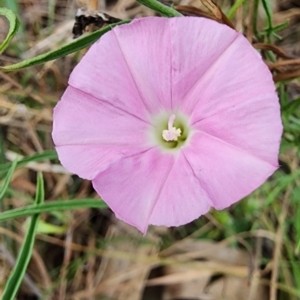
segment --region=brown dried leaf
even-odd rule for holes
[[[268,50],[272,51],[280,57],[287,58],[285,59],[290,59],[295,58],[289,55],[283,50],[279,47],[272,44],[258,43],[256,43],[252,45],[255,49],[264,50]]]
[[[204,6],[208,8],[213,14],[216,18],[218,20],[225,24],[233,29],[235,29],[234,25],[231,22],[223,12],[219,6],[211,0],[200,0]]]
[[[164,268],[164,276],[148,280],[147,285],[165,285],[164,291],[163,300],[168,300],[176,298],[188,298],[217,300],[224,299],[236,300],[245,299],[253,300],[256,299],[265,299],[265,290],[259,283],[259,271],[256,271],[249,282],[251,256],[246,251],[235,248],[231,248],[224,242],[216,243],[209,241],[186,239],[163,251],[163,256],[167,259],[171,259],[176,262]],[[221,275],[221,278],[211,283],[210,282],[213,275]]]
[[[273,76],[273,80],[276,82],[286,80],[288,80],[300,77],[300,69],[295,69],[297,70],[289,71],[291,70],[284,72],[280,73]]]
[[[203,17],[207,18],[220,22],[220,20],[216,18],[213,14],[208,13],[204,11],[199,8],[193,7],[195,6],[183,5],[178,5],[174,7],[174,8],[181,13],[182,13],[185,15],[189,15]]]
[[[297,65],[300,65],[300,58],[297,58],[295,59],[281,60],[274,63],[271,63],[267,62],[267,64],[270,70],[277,69],[281,67],[287,66],[289,67],[293,67]]]
[[[94,296],[99,294],[117,300],[131,299],[129,300],[139,300],[144,289],[146,280],[154,264],[150,259],[147,263],[144,259],[138,259],[150,256],[151,257],[155,257],[159,251],[158,244],[159,240],[155,236],[150,233],[147,234],[147,241],[140,242],[142,238],[140,232],[139,232],[130,226],[120,221],[115,219],[114,223],[110,227],[107,234],[107,238],[111,240],[107,245],[102,258],[101,264],[94,277],[93,287],[89,286],[89,290],[80,291],[74,295],[74,299],[89,299]],[[105,256],[106,252],[112,253],[115,252],[135,253],[134,260],[121,257],[120,258]]]

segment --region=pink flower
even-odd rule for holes
[[[145,232],[149,224],[171,226],[177,226],[187,223],[204,214],[211,208],[224,209],[250,193],[264,182],[278,168],[278,153],[282,129],[278,99],[270,72],[259,55],[242,35],[226,26],[204,18],[184,17],[167,19],[152,17],[134,20],[130,24],[117,27],[103,36],[86,54],[71,75],[68,87],[54,111],[53,137],[61,163],[70,171],[92,181],[95,189],[107,203],[119,218]]]

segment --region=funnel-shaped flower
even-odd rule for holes
[[[226,26],[204,18],[184,17],[167,19],[154,17],[134,20],[129,24],[114,28],[93,45],[72,73],[68,87],[54,111],[53,137],[61,163],[70,171],[92,181],[95,189],[108,204],[118,217],[145,232],[149,224],[171,226],[176,226],[187,223],[204,214],[212,207],[219,209],[227,207],[250,193],[264,182],[278,167],[278,152],[282,128],[278,101],[271,75],[259,55],[242,35]]]

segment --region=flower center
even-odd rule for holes
[[[188,117],[177,111],[176,114],[172,112],[167,112],[165,111],[153,116],[151,122],[153,126],[150,128],[149,132],[150,144],[158,146],[161,150],[169,152],[176,152],[180,150],[184,146],[186,146],[191,136],[193,131],[188,121]]]
[[[168,142],[171,141],[176,141],[179,139],[177,138],[181,136],[181,129],[179,128],[173,127],[176,116],[173,114],[169,117],[168,124],[168,129],[162,131],[162,136],[164,140]]]

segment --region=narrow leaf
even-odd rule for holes
[[[32,162],[36,162],[41,161],[47,159],[56,159],[57,157],[57,155],[55,151],[51,150],[48,150],[41,153],[35,154],[31,156],[20,159],[17,163],[17,167],[21,167],[26,165],[27,163]],[[0,165],[0,173],[6,173],[11,167],[12,163],[7,163]]]
[[[253,32],[255,36],[258,36],[258,16],[259,4],[259,0],[253,0],[254,2],[254,7],[252,19]]]
[[[234,16],[239,7],[246,1],[244,0],[237,0],[232,6],[229,11],[227,15],[228,19],[231,20]]]
[[[57,201],[52,202],[48,202],[38,205],[31,205],[24,207],[10,210],[4,212],[0,214],[0,221],[3,221],[9,219],[25,216],[33,215],[39,213],[67,210],[75,209],[88,208],[96,208],[103,209],[108,207],[102,200],[92,199],[78,199],[80,200]]]
[[[136,1],[143,5],[150,8],[159,13],[163,16],[170,17],[182,16],[182,14],[170,7],[163,4],[162,3],[155,0],[138,0]]]
[[[281,180],[277,183],[275,188],[270,191],[266,198],[264,202],[264,204],[266,207],[271,205],[275,200],[278,196],[280,192],[287,188],[288,185],[299,179],[300,175],[300,170],[298,170],[289,175],[285,175],[285,176],[279,179]]]
[[[19,12],[18,0],[5,0],[1,2],[4,2],[4,5],[2,6],[4,6],[12,11],[13,13],[18,14]]]
[[[17,160],[15,160],[11,165],[7,174],[4,180],[4,183],[0,190],[0,201],[2,200],[7,190],[13,174],[17,166]]]
[[[130,22],[132,20],[126,20],[107,26],[102,29],[96,31],[86,36],[84,36],[75,40],[70,43],[59,48],[37,56],[20,62],[9,66],[1,67],[2,70],[7,71],[12,71],[32,66],[40,64],[63,57],[69,54],[77,51],[86,47],[90,45],[99,39],[102,35],[111,30],[114,26],[125,24]]]
[[[6,49],[10,42],[12,38],[13,38],[17,31],[19,26],[19,22],[15,14],[10,10],[6,8],[2,7],[0,7],[0,15],[1,15],[7,18],[9,22],[9,30],[7,35],[5,39],[0,46],[0,55]]]
[[[21,284],[31,257],[34,244],[35,237],[39,214],[32,215],[32,217],[22,246],[14,268],[5,286],[4,291],[2,296],[2,300],[10,300],[15,299],[17,293]],[[38,175],[35,205],[43,204],[44,199],[44,193],[43,178],[41,174]]]
[[[280,31],[286,28],[287,28],[287,27],[289,24],[290,23],[289,20],[286,21],[280,24],[273,27],[273,31],[275,32]]]
[[[36,195],[35,199],[34,206],[37,206],[43,203],[44,201],[44,186],[42,173],[39,172],[38,175],[37,180]]]
[[[273,26],[272,23],[272,8],[271,4],[269,0],[262,0],[263,7],[266,13],[267,19],[267,26],[268,26],[267,30],[271,30]]]
[[[282,106],[282,111],[287,112],[285,113],[291,114],[297,110],[300,106],[300,98],[294,100],[293,101],[289,101],[286,105]]]

